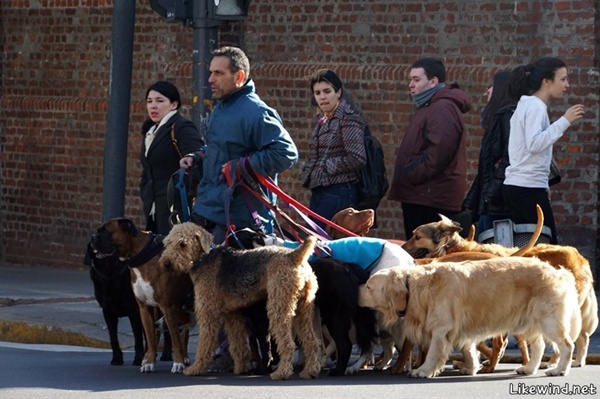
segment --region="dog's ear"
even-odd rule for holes
[[[205,254],[210,252],[212,243],[212,236],[206,232],[204,231],[199,231],[194,234],[196,240],[197,240]]]
[[[133,237],[137,236],[138,234],[138,230],[134,223],[129,219],[125,218],[120,218],[118,222],[119,227],[122,231],[127,232]]]

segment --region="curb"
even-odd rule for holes
[[[45,325],[33,325],[22,322],[0,320],[0,341],[30,344],[44,344],[67,345],[88,347],[106,349],[110,349],[109,343],[88,337],[82,334],[63,330],[57,327],[49,327]]]

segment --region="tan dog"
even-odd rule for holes
[[[454,252],[486,252],[495,254],[501,256],[519,256],[525,253],[534,246],[542,231],[544,218],[543,213],[540,207],[536,205],[538,220],[535,230],[527,244],[522,248],[508,248],[498,244],[489,244],[479,243],[475,241],[469,241],[463,238],[458,234],[462,229],[459,224],[440,214],[441,220],[419,226],[413,232],[413,237],[403,245],[403,249],[415,258],[429,257],[434,258],[439,257]]]
[[[271,246],[248,250],[233,250],[222,247],[211,249],[212,236],[202,228],[192,223],[175,225],[165,240],[165,249],[160,259],[165,268],[181,273],[189,273],[194,283],[196,317],[199,327],[199,339],[194,363],[183,372],[187,375],[197,375],[205,373],[217,345],[219,328],[223,327],[229,340],[231,354],[234,361],[234,374],[246,373],[250,369],[249,352],[247,346],[247,334],[241,310],[266,299],[267,314],[269,319],[269,332],[276,342],[280,360],[278,368],[270,375],[273,380],[288,379],[293,374],[294,332],[298,335],[305,354],[305,366],[300,374],[300,378],[316,378],[321,371],[320,358],[321,344],[315,332],[313,320],[315,295],[317,290],[317,280],[307,260],[314,249],[316,239],[311,237],[295,250],[281,247]]]
[[[373,209],[357,210],[351,207],[349,207],[336,213],[331,220],[334,223],[359,236],[364,236],[368,233],[374,222],[375,213]],[[327,225],[326,231],[331,237],[332,239],[336,239],[346,237],[345,234]]]
[[[122,258],[126,260],[131,270],[132,287],[138,303],[147,344],[147,348],[141,366],[140,372],[150,372],[154,371],[158,340],[158,336],[155,326],[155,311],[157,307],[162,312],[171,335],[174,360],[171,373],[181,373],[185,365],[189,363],[187,348],[189,331],[185,330],[182,334],[178,333],[179,327],[190,324],[190,315],[181,309],[187,295],[192,291],[192,283],[188,274],[175,271],[162,269],[158,263],[159,256],[162,250],[162,236],[158,236],[146,231],[139,231],[131,220],[124,218],[116,218],[110,220],[102,225],[92,239],[92,245],[98,252],[107,254],[116,252]]]
[[[593,274],[588,260],[579,253],[575,247],[547,244],[540,244],[534,245],[541,232],[543,221],[543,213],[538,205],[538,223],[535,231],[527,245],[520,249],[503,247],[497,244],[484,244],[464,241],[458,234],[456,228],[451,221],[444,220],[415,228],[415,236],[402,247],[413,256],[424,250],[433,258],[445,255],[449,251],[453,252],[445,256],[468,252],[485,252],[505,256],[515,256],[536,257],[549,263],[556,268],[565,268],[571,271],[575,278],[582,321],[582,330],[576,341],[577,349],[577,356],[573,367],[585,366],[589,343],[589,337],[596,329],[598,325],[598,306],[594,288]],[[517,340],[523,356],[523,364],[527,363],[529,358],[526,349],[527,344],[522,338],[517,336]],[[491,373],[494,369],[491,362],[484,370]],[[506,341],[498,347],[503,351],[506,346]],[[551,366],[556,360],[556,356],[550,362]],[[497,357],[498,353],[491,356]]]
[[[435,377],[443,367],[453,346],[461,349],[465,362],[460,374],[475,374],[479,367],[475,349],[476,343],[487,337],[513,332],[521,334],[531,343],[532,356],[529,363],[516,369],[518,374],[534,374],[540,366],[544,348],[544,337],[553,342],[559,349],[560,357],[557,367],[546,371],[547,375],[567,375],[570,369],[574,345],[572,340],[579,335],[581,324],[573,275],[565,270],[558,270],[546,263],[534,258],[505,257],[487,260],[458,263],[439,263],[413,268],[394,268],[381,271],[371,276],[367,283],[359,289],[359,305],[373,308],[383,312],[385,325],[402,325],[402,330],[408,340],[429,348],[425,362],[421,367],[410,372],[411,377]],[[488,298],[503,298],[493,302]]]

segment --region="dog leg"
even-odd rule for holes
[[[582,331],[578,337],[576,341],[577,352],[575,362],[574,360],[571,367],[584,367],[586,363],[586,359],[588,351],[590,339],[589,334],[583,331]]]
[[[432,378],[438,375],[443,368],[448,357],[448,354],[451,349],[450,343],[446,338],[448,331],[446,330],[438,330],[432,332],[432,340],[425,359],[425,362],[418,368],[409,372],[409,376],[413,377]]]
[[[390,368],[391,374],[395,375],[403,373],[410,358],[413,348],[413,343],[405,338],[401,349],[399,352],[398,357],[395,364]]]
[[[180,317],[177,317],[178,309],[172,309],[166,308],[161,310],[164,315],[167,326],[170,333],[173,352],[174,352],[174,358],[171,373],[179,374],[183,372],[186,363],[189,363],[189,359],[187,355],[187,343],[185,339],[179,331],[179,326],[185,323]]]
[[[558,356],[558,362],[555,367],[547,370],[545,374],[549,376],[567,376],[571,367],[571,360],[573,355],[574,347],[573,342],[568,335],[564,334],[563,338],[557,337],[548,337],[553,340],[553,346],[555,349],[555,354],[550,360],[549,364],[552,368],[552,361],[556,362]]]
[[[504,355],[506,347],[508,343],[508,335],[500,335],[492,338],[492,347],[491,356],[487,359],[489,359],[480,371],[480,373],[493,373],[499,362]],[[480,346],[476,348],[481,351]]]
[[[183,374],[189,376],[200,375],[206,373],[207,368],[212,360],[216,348],[218,344],[218,335],[221,324],[222,316],[217,312],[213,312],[206,310],[204,304],[196,304],[196,313],[199,329],[197,348],[193,364],[184,370]],[[198,294],[196,298],[200,297]]]
[[[544,341],[542,335],[539,335],[531,340],[527,339],[530,344],[531,350],[531,357],[526,365],[519,367],[515,370],[518,374],[531,374],[535,373],[538,369],[540,365],[542,359],[545,346]]]
[[[112,311],[108,309],[103,308],[102,310],[105,322],[109,333],[109,337],[112,353],[111,365],[124,365],[123,353],[120,347],[118,339],[118,316]]]
[[[132,365],[141,366],[144,355],[144,333],[142,323],[138,312],[137,314],[129,316],[129,320],[131,325],[132,332],[134,337],[134,350],[135,354],[134,359]]]
[[[519,348],[521,352],[522,358],[522,365],[525,365],[529,363],[530,359],[528,348],[527,340],[522,336],[520,335],[516,335],[514,336],[517,341],[517,345]]]
[[[140,372],[145,373],[154,371],[157,351],[158,340],[154,323],[154,308],[146,305],[138,300],[138,302],[140,309],[140,315],[146,338],[146,351],[140,368]]]
[[[317,378],[321,370],[320,356],[322,345],[321,340],[316,336],[314,325],[314,304],[306,299],[305,295],[298,300],[296,312],[293,322],[302,346],[305,356],[305,365],[303,369],[300,373],[301,378],[306,379]],[[338,362],[340,361],[338,355]],[[338,352],[339,355],[339,347]]]
[[[230,314],[225,318],[224,329],[229,341],[229,350],[234,362],[233,374],[245,374],[251,369],[249,350],[247,344],[247,331],[244,318],[241,313],[236,312],[231,314]]]
[[[467,375],[474,375],[478,372],[479,366],[478,355],[475,343],[471,343],[462,347],[461,352],[463,355],[463,366],[459,370],[460,374]]]

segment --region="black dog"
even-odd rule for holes
[[[144,335],[138,305],[132,289],[130,271],[128,267],[118,259],[116,253],[106,257],[101,257],[96,255],[89,242],[83,263],[90,267],[90,276],[94,286],[94,296],[101,307],[108,330],[113,355],[111,365],[124,365],[123,353],[118,342],[118,318],[128,316],[134,337],[135,356],[132,365],[141,365],[144,354]]]
[[[337,352],[336,366],[329,371],[329,376],[340,376],[345,374],[349,359],[351,355],[353,343],[350,337],[350,331],[353,324],[356,331],[356,343],[363,354],[372,352],[375,341],[377,337],[376,320],[374,310],[358,306],[358,287],[366,282],[369,277],[368,273],[356,264],[340,261],[333,258],[320,258],[309,262],[317,278],[319,287],[316,294],[315,303],[320,312],[322,324],[326,327],[335,343]]]

